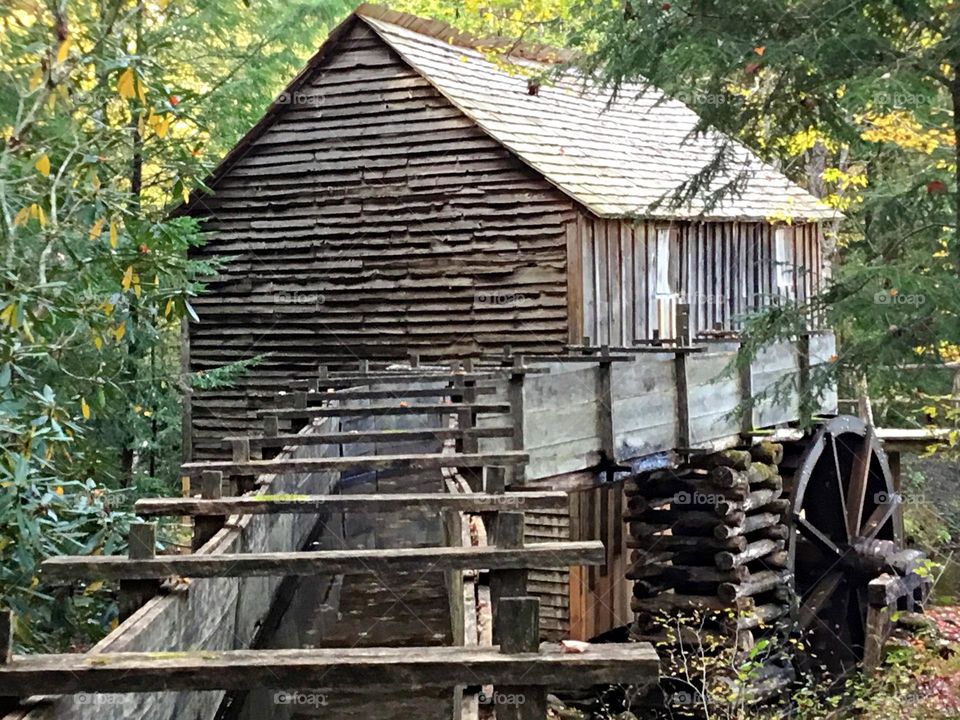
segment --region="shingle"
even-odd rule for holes
[[[761,220],[773,218],[824,219],[835,217],[836,213],[739,143],[714,132],[693,135],[700,118],[690,108],[650,87],[625,85],[614,99],[610,90],[589,86],[573,71],[551,84],[543,84],[535,96],[528,93],[528,76],[550,68],[526,59],[513,60],[524,72],[510,72],[489,60],[482,52],[464,45],[462,36],[440,38],[414,31],[416,27],[429,30],[433,25],[404,22],[405,15],[364,11],[362,6],[358,14],[400,55],[474,122],[561,190],[601,217],[645,217]],[[734,161],[701,196],[677,208],[670,201],[681,186],[711,164],[726,144]],[[742,194],[726,196],[719,204],[706,209],[706,196],[736,178],[742,170],[745,180]]]

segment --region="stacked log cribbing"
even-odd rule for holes
[[[747,448],[691,455],[675,469],[658,470],[635,476],[624,486],[628,500],[625,520],[628,524],[632,553],[627,578],[635,582],[631,607],[636,616],[632,632],[637,639],[662,641],[665,617],[714,614],[711,630],[719,631],[744,650],[754,647],[756,635],[790,613],[791,597],[787,550],[789,505],[778,468],[783,458],[783,446],[765,441]]]

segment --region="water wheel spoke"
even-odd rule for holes
[[[861,533],[862,537],[866,539],[875,539],[883,527],[893,516],[896,511],[900,501],[898,496],[891,493],[889,502],[878,505],[864,524]]]
[[[826,555],[835,559],[839,559],[843,554],[839,547],[824,533],[807,520],[804,516],[794,515],[794,521],[803,536]]]
[[[803,628],[808,628],[817,621],[821,610],[837,589],[843,577],[842,570],[834,569],[819,579],[805,596],[800,606],[800,623]]]
[[[843,474],[842,474],[836,440],[836,436],[830,435],[830,442],[835,476],[835,484],[838,494],[841,513],[846,524],[847,514],[847,504],[842,481]],[[849,526],[845,528],[848,543],[852,538],[849,531]]]
[[[860,535],[861,522],[865,504],[873,449],[874,439],[872,428],[868,428],[863,441],[854,453],[846,500],[846,507],[847,531],[848,537],[854,537]]]

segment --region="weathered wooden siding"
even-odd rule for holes
[[[775,238],[778,228],[770,224],[739,222],[676,222],[669,224],[650,221],[604,220],[581,214],[567,241],[571,258],[569,291],[571,341],[578,342],[585,336],[594,344],[631,345],[637,340],[651,339],[658,330],[661,338],[673,335],[658,322],[657,274],[659,264],[665,263],[676,302],[689,304],[691,329],[696,332],[717,328],[738,329],[744,315],[788,296],[804,301],[822,289],[823,272],[818,225],[779,226],[786,235],[787,248],[793,269],[790,275],[790,288],[778,286]],[[668,259],[662,256],[663,245],[656,241],[661,228],[670,232]]]
[[[216,195],[201,200],[192,212],[203,220],[211,241],[194,256],[230,258],[195,306],[201,321],[190,326],[190,370],[203,370],[261,353],[273,353],[256,370],[242,393],[200,393],[193,402],[194,455],[205,458],[219,450],[211,443],[210,424],[232,432],[253,421],[249,392],[272,390],[274,374],[310,373],[318,362],[365,356],[401,356],[408,348],[429,356],[475,353],[508,344],[520,350],[558,351],[567,340],[565,224],[576,219],[572,202],[486,135],[362,25],[354,25],[337,48],[289,98],[289,104],[215,185]]]

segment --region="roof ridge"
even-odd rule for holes
[[[354,10],[354,14],[391,24],[441,41],[449,44],[480,51],[494,51],[501,52],[506,56],[547,64],[558,64],[570,62],[578,56],[574,51],[544,44],[524,42],[501,36],[478,37],[458,29],[445,22],[398,11],[373,3],[364,2]]]

